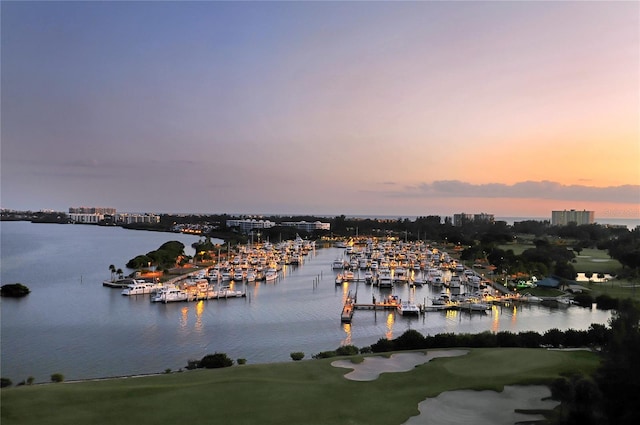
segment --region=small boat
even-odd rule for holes
[[[335,283],[336,285],[340,285],[342,284],[344,280],[342,274],[338,274],[335,279]]]
[[[451,302],[450,297],[447,293],[443,293],[438,297],[433,299],[432,301],[432,305],[441,306],[447,305]]]
[[[490,304],[476,301],[465,301],[458,304],[458,307],[460,310],[472,312],[484,312],[492,308]]]
[[[420,314],[420,310],[418,306],[416,304],[406,301],[401,301],[397,307],[397,311],[401,314],[399,315],[408,316],[417,316]]]
[[[461,290],[461,280],[459,276],[455,275],[453,275],[450,280],[449,282],[449,286],[452,294],[460,294]]]
[[[573,304],[573,300],[571,298],[564,296],[558,296],[560,297],[556,297],[555,300],[559,306],[566,307],[571,306],[569,305]]]
[[[532,303],[540,303],[544,300],[542,298],[528,294],[523,294],[519,299],[522,301]]]

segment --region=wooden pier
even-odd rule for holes
[[[351,296],[351,292],[350,290],[345,301],[341,314],[341,322],[346,323],[351,323],[352,318],[354,313],[354,306],[355,306],[353,297]]]

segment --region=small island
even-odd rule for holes
[[[29,294],[31,290],[26,286],[20,283],[15,283],[13,284],[5,284],[0,287],[0,296],[5,297],[21,298]]]

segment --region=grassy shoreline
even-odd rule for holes
[[[591,373],[600,364],[597,354],[584,351],[552,351],[543,349],[491,348],[487,349],[470,349],[466,356],[436,359],[403,373],[384,373],[376,381],[360,382],[347,380],[344,375],[348,370],[331,366],[335,358],[283,363],[237,366],[222,369],[199,370],[161,375],[6,388],[2,390],[2,407],[1,418],[3,425],[20,424],[58,424],[77,423],[106,424],[208,423],[223,417],[226,424],[333,424],[340,423],[363,424],[402,424],[410,417],[418,414],[418,403],[428,397],[433,397],[445,391],[464,389],[500,391],[506,385],[546,384],[561,375],[576,373]]]

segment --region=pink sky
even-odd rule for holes
[[[89,2],[2,3],[2,207],[18,209],[61,208],[82,205],[112,206],[122,211],[307,214],[418,215],[486,212],[501,216],[550,217],[551,209],[593,209],[598,217],[640,218],[640,6],[639,2],[111,2],[96,4]]]

